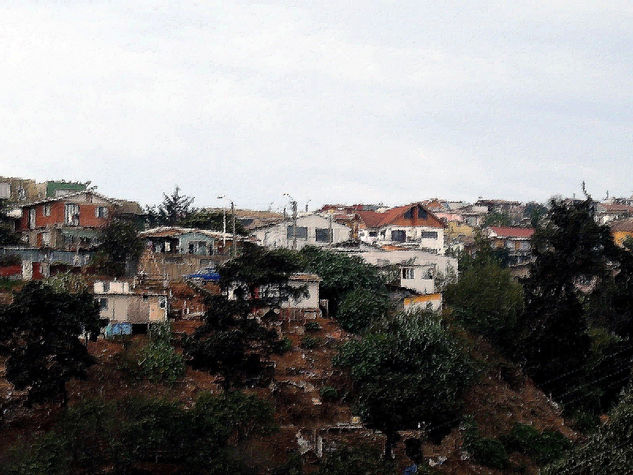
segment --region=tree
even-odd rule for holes
[[[524,280],[525,300],[525,312],[521,320],[521,334],[517,347],[517,357],[523,360],[528,374],[548,392],[559,398],[567,395],[569,387],[582,382],[585,378],[587,358],[590,353],[591,340],[588,334],[588,322],[584,304],[591,290],[610,275],[608,257],[614,246],[608,227],[599,225],[594,221],[594,206],[591,198],[582,201],[570,203],[556,199],[550,200],[550,210],[532,238],[532,247],[535,260],[530,266],[530,277]],[[561,378],[561,374],[570,374],[565,378]]]
[[[204,324],[190,337],[185,340],[184,351],[189,363],[194,368],[221,375],[225,390],[243,385],[246,378],[259,376],[263,372],[265,359],[282,344],[275,329],[266,327],[268,320],[276,318],[275,310],[290,298],[299,298],[307,292],[304,286],[297,287],[289,283],[289,277],[301,268],[295,253],[282,249],[269,251],[253,245],[245,245],[241,256],[228,262],[219,269],[222,295],[211,295],[207,297],[208,309]],[[253,315],[266,311],[259,322]]]
[[[480,242],[479,249],[475,258],[469,258],[469,262],[460,267],[460,276],[459,281],[448,284],[444,294],[447,304],[452,310],[454,317],[468,329],[485,336],[492,342],[504,350],[511,350],[514,346],[518,321],[523,311],[523,292],[522,287],[512,276],[509,270],[502,267],[487,242]]]
[[[492,212],[487,214],[484,221],[484,227],[489,226],[512,226],[512,220],[508,214],[499,212]]]
[[[385,293],[385,282],[377,267],[367,264],[359,256],[351,256],[322,249],[312,246],[306,246],[300,252],[305,271],[316,273],[322,280],[320,284],[320,295],[324,298],[329,300],[329,312],[336,317],[339,306],[348,292],[360,288],[381,293]]]
[[[124,275],[126,271],[126,267],[128,263],[138,260],[143,251],[143,242],[138,235],[135,226],[129,221],[114,218],[101,230],[100,237],[101,243],[95,256],[94,263],[97,269],[105,274],[120,277]]]
[[[248,462],[241,447],[256,435],[263,436],[270,434],[275,429],[273,408],[270,404],[254,396],[233,392],[227,394],[215,395],[200,393],[192,407],[186,408],[181,403],[152,397],[138,397],[113,400],[85,400],[65,410],[52,428],[44,434],[35,436],[23,450],[14,450],[14,457],[3,455],[0,460],[5,473],[164,473],[167,465],[169,473],[202,473],[206,474],[253,473],[242,466]]]
[[[99,310],[91,295],[86,292],[74,294],[63,292],[56,292],[49,286],[36,282],[30,282],[17,294],[10,305],[0,308],[0,352],[8,357],[6,364],[6,378],[19,390],[28,389],[28,403],[47,401],[62,396],[62,405],[66,404],[67,396],[65,384],[70,378],[85,378],[87,368],[96,362],[78,338],[83,334],[95,339],[103,323],[99,319]]]
[[[629,386],[618,405],[609,414],[608,421],[595,432],[589,436],[587,440],[571,451],[561,460],[548,467],[545,473],[551,474],[570,473],[595,474],[603,473],[616,474],[623,474],[630,473],[630,469],[633,465],[633,391]]]
[[[180,194],[180,189],[177,185],[170,195],[163,193],[163,200],[158,209],[158,214],[160,222],[165,225],[174,226],[189,215],[190,211],[190,206],[195,198]]]
[[[379,293],[372,290],[362,288],[358,288],[348,292],[343,299],[338,309],[336,318],[343,329],[350,332],[359,333],[373,323],[379,320],[386,315],[389,309],[389,298],[383,293]]]
[[[7,218],[8,201],[4,199],[0,199],[0,245],[12,245],[19,244],[20,240],[19,234],[15,233],[10,226],[8,216]]]
[[[389,457],[393,445],[397,440],[397,431],[425,426],[434,440],[449,432],[461,410],[462,396],[475,376],[473,364],[454,336],[450,334],[439,317],[423,313],[401,313],[374,326],[359,340],[353,340],[345,343],[334,360],[336,366],[348,369],[353,383],[352,392],[355,410],[369,427],[385,432],[386,438],[385,455]]]

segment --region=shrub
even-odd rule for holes
[[[329,386],[324,386],[320,391],[320,395],[323,401],[330,402],[336,401],[338,398],[338,392],[336,388]]]
[[[304,336],[301,341],[301,347],[305,349],[312,349],[317,347],[320,343],[320,339],[315,337],[309,336]]]
[[[289,337],[285,337],[275,342],[273,350],[274,353],[281,355],[286,353],[292,349],[292,342]]]
[[[513,427],[508,435],[502,436],[503,442],[508,451],[515,451],[527,455],[540,465],[550,463],[556,460],[562,456],[565,450],[571,447],[571,443],[560,432],[551,430],[546,430],[541,433],[532,426],[520,423],[516,423]]]
[[[368,289],[358,288],[346,293],[337,311],[336,318],[342,328],[348,331],[356,333],[360,332],[373,323],[377,321],[386,314],[389,308],[389,300],[383,293]]]
[[[471,415],[465,419],[463,430],[464,430],[464,448],[471,453],[474,460],[478,463],[492,468],[503,469],[509,464],[508,455],[503,444],[499,440],[491,438],[486,438],[481,436],[477,425]]]
[[[323,457],[318,473],[324,475],[337,475],[341,474],[360,475],[380,475],[388,473],[395,473],[392,462],[384,460],[381,456],[380,451],[375,448],[365,445],[359,445],[357,446],[343,446]]]
[[[311,332],[315,332],[320,330],[321,328],[318,322],[316,321],[309,321],[305,323],[304,327],[306,331]]]
[[[153,382],[163,381],[169,383],[174,383],[185,374],[185,365],[183,356],[175,351],[169,343],[152,341],[141,349],[138,362],[139,368],[139,375],[148,379]]]

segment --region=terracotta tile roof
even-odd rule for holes
[[[599,203],[599,210],[603,212],[611,213],[618,212],[627,212],[633,214],[633,207],[628,205],[615,203]]]
[[[609,224],[612,232],[633,232],[633,218],[626,219],[615,221]]]
[[[399,218],[403,216],[406,211],[415,206],[422,206],[428,213],[427,218],[423,220],[419,218],[418,222],[420,226],[439,227],[444,227],[444,226],[440,219],[427,209],[420,203],[412,203],[407,205],[391,208],[381,213],[373,211],[358,211],[356,212],[368,228],[377,228],[391,224]]]
[[[492,226],[488,228],[493,231],[498,237],[507,238],[530,238],[534,233],[534,228],[510,227],[504,227]]]

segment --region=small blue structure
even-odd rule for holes
[[[132,335],[132,326],[130,323],[120,322],[115,322],[113,323],[109,323],[105,328],[104,333],[107,338],[117,335]]]
[[[185,277],[188,279],[196,279],[206,281],[211,281],[216,282],[220,280],[220,274],[211,268],[204,268],[193,274],[190,274]]]

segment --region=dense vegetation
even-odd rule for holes
[[[272,406],[262,400],[236,392],[220,395],[200,394],[192,408],[186,409],[181,403],[155,398],[131,398],[118,401],[88,400],[67,409],[58,422],[51,430],[17,447],[5,462],[3,473],[26,474],[106,473],[140,473],[134,468],[142,462],[156,469],[176,463],[186,473],[224,474],[245,472],[245,463],[238,450],[240,444],[257,434],[267,434],[275,429]]]

